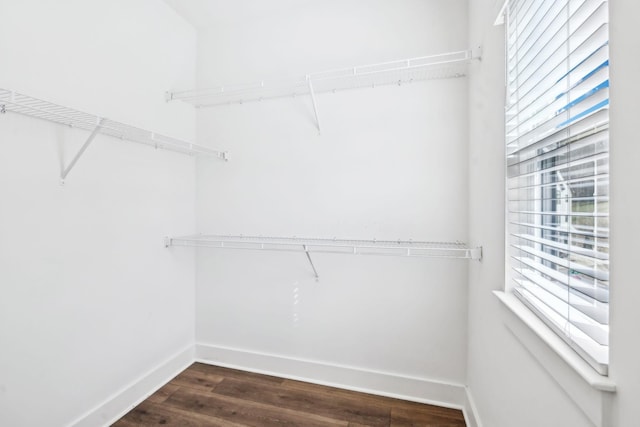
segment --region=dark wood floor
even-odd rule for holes
[[[168,426],[254,426],[258,427],[277,426],[345,426],[349,427],[372,426],[398,426],[459,427],[466,426],[461,411],[366,394],[203,364],[195,363],[113,425],[118,427],[163,425]]]

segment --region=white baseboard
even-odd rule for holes
[[[466,399],[463,411],[465,419],[466,427],[482,427],[482,424],[480,420],[476,406],[469,387],[465,387],[465,395]]]
[[[199,343],[196,347],[196,361],[209,364],[308,382],[362,392],[424,403],[463,410],[467,402],[466,389],[464,385],[443,381],[384,372],[303,359]]]
[[[107,426],[112,424],[169,381],[176,375],[185,369],[194,362],[194,347],[190,345],[155,367],[108,398],[102,403],[85,414],[69,425],[73,427],[84,427]]]

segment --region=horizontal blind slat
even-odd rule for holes
[[[545,146],[538,146],[534,149],[527,150],[523,150],[507,157],[507,167],[512,168],[517,167],[521,168],[533,163],[551,159],[556,162],[558,158],[570,158],[574,160],[589,154],[589,149],[593,153],[608,152],[609,146],[609,139],[608,128],[604,127],[591,130],[569,138],[553,142]]]
[[[608,239],[609,235],[607,230],[599,229],[598,231],[599,233],[588,232],[584,230],[580,230],[573,228],[569,228],[569,226],[555,226],[534,224],[514,221],[510,221],[510,225],[519,226],[538,229],[571,234],[576,235],[588,237],[596,237],[600,239]]]
[[[595,280],[590,283],[569,274],[565,274],[559,271],[545,266],[529,258],[512,256],[513,260],[546,275],[576,291],[593,299],[602,303],[608,303],[609,299],[609,295],[608,282],[604,282]]]
[[[544,122],[546,118],[551,117],[565,111],[567,107],[566,103],[576,103],[580,97],[586,98],[590,92],[594,92],[608,83],[608,61],[597,63],[594,68],[585,70],[585,74],[575,77],[575,82],[568,88],[562,82],[553,86],[543,93],[532,99],[528,105],[522,106],[517,110],[512,112],[512,114],[506,123],[507,129],[510,134],[524,133],[526,129],[533,127],[539,122]]]
[[[572,325],[580,330],[600,345],[608,345],[608,329],[607,325],[599,324],[575,308],[560,299],[555,297],[552,293],[528,280],[517,281],[522,287],[538,298],[538,300],[543,301],[545,305],[567,320]]]
[[[557,183],[533,184],[520,184],[520,181],[519,177],[508,178],[507,185],[507,190],[525,190],[533,188],[538,188],[542,189],[554,186],[557,186]],[[590,176],[587,180],[596,182],[598,184],[604,184],[608,185],[609,176],[608,171],[596,174]],[[578,184],[586,180],[583,178],[576,178],[574,179],[569,179],[562,181],[566,184],[570,184],[573,185]]]
[[[537,315],[571,347],[602,375],[607,375],[609,359],[608,347],[598,343],[582,331],[574,326],[564,317],[556,313],[524,288],[517,285],[514,289],[514,294]]]
[[[517,170],[521,168],[510,168],[511,173],[508,176],[508,178],[525,178],[529,176],[549,175],[554,172],[563,171],[585,165],[591,165],[600,161],[601,160],[608,160],[609,156],[608,150],[604,152],[599,152],[579,158],[573,159],[568,155],[565,160],[553,166],[540,166],[540,168],[532,171],[526,171],[521,173]],[[590,175],[589,173],[581,175],[581,178],[584,178],[596,176],[597,171],[595,170]],[[603,164],[603,169],[605,169]]]
[[[591,298],[574,291],[562,283],[553,281],[546,278],[537,271],[524,268],[514,268],[514,271],[541,289],[559,300],[567,306],[567,309],[574,309],[580,312],[580,314],[574,313],[573,323],[590,324],[595,327],[603,326],[609,324],[609,315],[606,303],[601,303],[596,301]],[[602,338],[598,341],[602,343]]]
[[[511,245],[515,248],[523,252],[548,262],[553,265],[577,271],[579,273],[603,281],[609,281],[609,272],[586,266],[575,263],[571,263],[568,259],[552,255],[546,252],[522,245]]]
[[[608,25],[603,23],[598,29],[579,45],[574,47],[567,53],[558,54],[557,58],[541,65],[539,69],[533,70],[537,73],[531,75],[527,79],[522,78],[518,80],[518,85],[507,86],[507,113],[510,118],[521,106],[520,101],[526,101],[543,93],[545,89],[556,85],[560,82],[569,77],[570,72],[566,69],[567,63],[572,62],[574,67],[586,60],[597,51],[598,47],[607,44]],[[517,102],[511,98],[517,92]]]
[[[571,135],[583,133],[606,126],[608,126],[608,105],[602,105],[599,110],[593,110],[583,115],[572,121],[571,127],[567,126],[559,127],[550,127],[539,134],[533,133],[529,133],[530,139],[520,137],[516,140],[507,144],[508,155],[513,155],[525,151],[535,149],[535,146],[542,146],[555,143],[571,137]]]
[[[564,251],[573,253],[600,260],[609,260],[609,254],[596,251],[573,245],[539,237],[533,235],[523,234],[511,234],[514,237],[545,246],[558,249]]]

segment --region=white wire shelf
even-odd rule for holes
[[[234,249],[280,251],[315,253],[325,253],[419,257],[456,258],[481,260],[482,255],[482,247],[471,248],[461,242],[432,242],[405,240],[355,240],[316,238],[247,236],[239,235],[194,235],[188,236],[165,238],[165,246],[186,246],[225,249]]]
[[[181,100],[197,107],[204,107],[264,100],[285,97],[323,93],[396,84],[400,85],[417,81],[435,79],[462,77],[466,75],[468,62],[472,57],[471,51],[459,51],[448,53],[352,67],[308,74],[302,79],[283,81],[262,81],[249,84],[222,86],[200,90],[175,91],[167,93],[167,100]]]
[[[223,160],[227,160],[227,152],[212,149],[182,140],[159,134],[132,126],[66,107],[6,89],[0,89],[0,112],[12,112],[49,121],[59,124],[90,131],[92,133],[87,142],[91,141],[96,134],[101,134],[125,140],[148,145],[153,147],[191,155],[202,155],[213,156]]]

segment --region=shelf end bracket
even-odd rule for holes
[[[479,45],[477,46],[471,50],[470,54],[471,58],[472,59],[480,61],[482,60],[483,49],[482,45]]]
[[[481,261],[482,259],[482,246],[477,246],[479,247],[472,248],[468,250],[470,260],[471,259]]]
[[[100,118],[97,122],[96,126],[90,135],[71,161],[65,169],[61,173],[60,179],[63,186],[67,176],[79,159],[81,157],[100,131],[103,125],[104,118]]]

